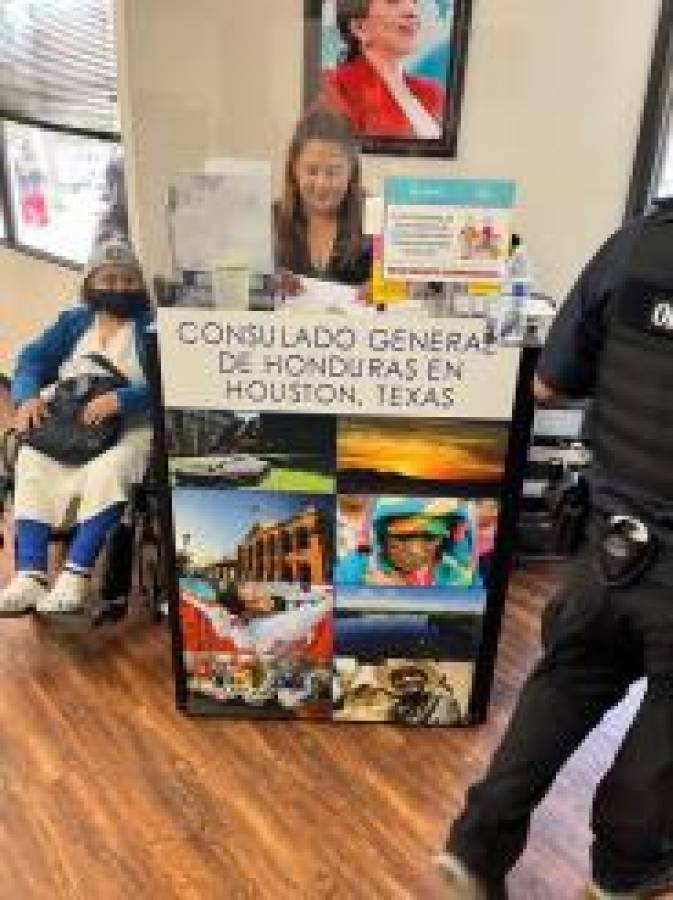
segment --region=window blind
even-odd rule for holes
[[[117,101],[117,71],[114,39],[113,0],[0,0],[0,114],[26,120],[113,135],[119,132]]]

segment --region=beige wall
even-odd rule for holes
[[[367,158],[365,169],[367,186],[377,189],[382,172],[407,171],[515,178],[519,185],[520,227],[527,238],[542,288],[556,295],[564,293],[581,263],[609,231],[620,224],[640,119],[659,0],[475,0],[458,160],[454,161],[414,161]],[[161,203],[167,182],[176,170],[200,166],[205,157],[225,154],[274,159],[277,176],[285,144],[299,110],[302,49],[301,0],[250,0],[246,3],[216,0],[119,0],[123,117],[134,169],[130,178],[137,205],[138,233],[144,257],[153,271],[167,268],[169,261]]]
[[[19,348],[45,324],[53,320],[62,308],[76,300],[80,276],[78,272],[57,266],[16,251],[0,248],[0,373],[7,374],[13,363],[14,355]]]
[[[621,218],[632,162],[660,0],[475,0],[458,160],[452,161],[366,158],[365,173],[369,188],[377,189],[383,172],[408,171],[515,178],[519,185],[520,227],[528,240],[541,287],[557,296],[566,290],[582,262]],[[166,185],[175,171],[200,167],[206,157],[225,154],[273,159],[278,184],[282,156],[300,106],[303,44],[302,0],[117,0],[120,97],[134,235],[149,274],[168,271],[170,263],[163,208]],[[74,294],[77,274],[0,248],[0,369],[5,368],[8,349],[44,323]]]
[[[583,262],[622,219],[637,139],[660,0],[564,0],[475,0],[458,156],[456,162],[416,162],[405,167],[417,171],[430,166],[437,172],[483,177],[511,177],[517,181],[519,205],[518,224],[529,245],[540,287],[560,298],[569,287]],[[379,182],[381,173],[401,168],[396,162],[376,160],[367,167],[371,182]]]
[[[139,248],[149,272],[169,271],[170,263],[163,205],[167,186],[174,172],[202,167],[205,158],[222,155],[274,160],[277,169],[300,104],[303,0],[189,0],[117,0],[120,92],[123,135],[129,161],[129,181]]]

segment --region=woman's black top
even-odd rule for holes
[[[340,224],[329,261],[324,268],[315,267],[311,260],[305,230],[301,228],[297,230],[296,239],[290,247],[278,248],[276,263],[278,269],[288,270],[297,275],[303,275],[350,285],[360,285],[365,283],[371,278],[372,262],[372,241],[367,235],[362,237],[358,253],[351,258],[346,252],[348,236],[344,233]]]

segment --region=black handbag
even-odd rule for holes
[[[129,380],[108,360],[100,354],[93,353],[86,356],[107,374],[85,374],[68,378],[56,383],[53,397],[48,403],[49,416],[37,427],[31,428],[23,440],[25,444],[62,464],[75,466],[85,464],[114,446],[120,438],[122,430],[122,417],[117,414],[96,425],[86,425],[81,419],[82,411],[90,401],[104,394],[115,391],[129,384]]]

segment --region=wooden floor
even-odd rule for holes
[[[466,785],[480,772],[503,728],[522,677],[534,659],[540,605],[553,580],[548,569],[538,568],[517,575],[503,633],[490,724],[461,730],[400,730],[386,726],[227,722],[188,719],[174,711],[168,639],[162,628],[137,622],[94,639],[58,634],[28,619],[0,621],[0,900],[44,898],[200,900],[268,898],[441,898],[445,894],[429,859],[442,844],[448,819],[458,812]],[[633,701],[622,708],[576,755],[535,819],[530,846],[512,878],[512,898],[578,898],[587,872],[589,793],[633,711]]]

